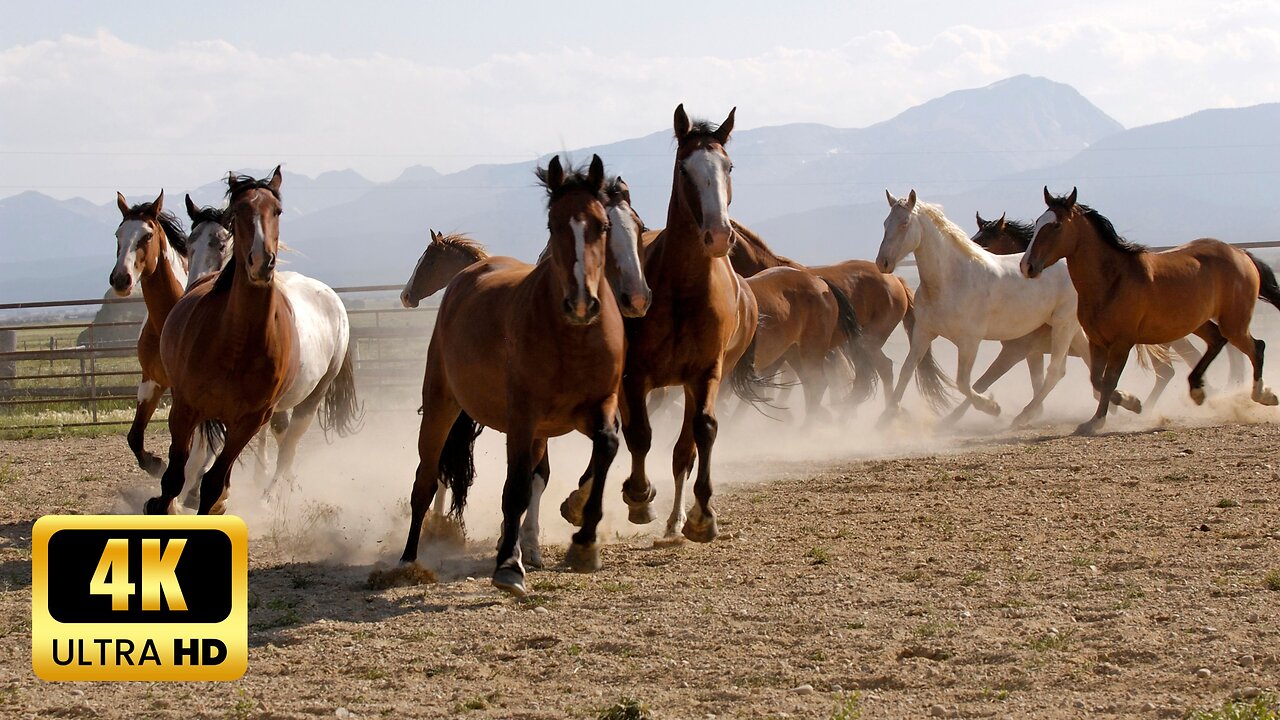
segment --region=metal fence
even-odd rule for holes
[[[141,373],[136,354],[136,340],[146,316],[139,320],[96,322],[97,317],[71,321],[0,324],[0,431],[56,427],[79,427],[127,424],[131,419]],[[427,341],[434,323],[435,308],[403,309],[395,296],[377,297],[401,290],[398,284],[335,288],[346,305],[352,326],[351,339],[358,388],[370,411],[417,408]],[[141,297],[28,302],[0,304],[0,311],[142,304]],[[165,421],[163,405],[153,422]]]

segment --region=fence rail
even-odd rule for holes
[[[141,369],[136,358],[136,337],[146,319],[68,321],[0,324],[0,431],[56,427],[84,427],[126,424],[131,421]],[[399,405],[416,407],[426,344],[434,320],[435,308],[404,309],[395,298],[379,298],[376,294],[398,292],[402,284],[334,288],[347,306],[352,325],[351,338],[358,386],[364,395],[391,395],[391,401],[381,397],[380,407]],[[0,304],[0,311],[141,304],[141,297],[5,303]],[[163,409],[152,422],[166,421]],[[113,340],[106,336],[128,335],[128,340]],[[394,402],[407,394],[409,400]]]

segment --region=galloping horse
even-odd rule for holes
[[[170,462],[162,480],[161,494],[145,504],[147,514],[166,514],[183,486],[183,467],[190,452],[193,433],[203,424],[209,433],[218,425],[225,433],[222,451],[202,480],[199,513],[222,513],[233,462],[258,430],[267,423],[280,399],[299,374],[299,342],[288,300],[274,282],[278,243],[281,174],[278,167],[268,181],[231,175],[228,179],[235,256],[213,281],[198,284],[173,308],[161,338],[161,355],[174,383],[173,404],[170,413]]]
[[[712,506],[711,451],[718,430],[714,406],[727,368],[731,386],[744,397],[754,397],[752,383],[757,380],[750,350],[759,316],[754,294],[733,269],[727,257],[736,237],[727,210],[733,194],[730,179],[732,164],[724,148],[733,130],[735,111],[719,126],[690,120],[681,104],[673,113],[677,147],[666,227],[645,249],[644,274],[652,289],[652,302],[645,317],[626,321],[626,372],[623,378],[623,428],[633,467],[622,489],[631,522],[643,525],[653,521],[651,503],[656,494],[644,470],[653,437],[645,400],[652,389],[681,385],[685,391],[685,419],[673,453],[674,502],[665,533],[672,538],[678,532],[696,542],[710,542],[719,534]],[[595,498],[604,477],[588,470],[560,510],[573,523],[586,497]],[[683,499],[684,483],[698,458],[698,472],[694,487],[695,503],[686,517]]]
[[[1120,237],[1109,220],[1092,208],[1077,203],[1076,189],[1064,197],[1053,197],[1045,187],[1043,197],[1049,209],[1037,220],[1032,242],[1019,264],[1024,277],[1037,278],[1050,272],[1057,261],[1063,258],[1079,296],[1079,317],[1090,342],[1091,381],[1101,394],[1095,417],[1077,427],[1077,434],[1093,434],[1104,425],[1111,396],[1134,344],[1167,343],[1193,333],[1207,342],[1208,348],[1188,376],[1191,398],[1198,404],[1204,401],[1203,373],[1228,341],[1253,362],[1252,400],[1264,405],[1277,406],[1277,397],[1262,381],[1265,342],[1252,337],[1249,331],[1256,301],[1260,297],[1280,309],[1280,289],[1273,270],[1249,253],[1215,239],[1201,238],[1164,252],[1153,253]]]
[[[1067,274],[1060,271],[1049,275],[1041,286],[1028,281],[1018,273],[1018,257],[995,255],[972,243],[964,233],[943,215],[941,207],[918,201],[914,190],[902,201],[885,192],[891,210],[884,222],[884,237],[876,261],[882,272],[889,272],[910,253],[915,253],[921,284],[916,297],[916,324],[910,336],[910,349],[894,391],[893,408],[885,413],[891,417],[902,397],[910,372],[936,336],[942,335],[956,344],[958,352],[957,389],[981,411],[997,416],[1000,407],[992,398],[977,392],[970,386],[970,376],[981,339],[1008,340],[1022,337],[1047,324],[1051,327],[1051,361],[1044,381],[1014,423],[1019,426],[1033,419],[1042,409],[1043,400],[1065,373],[1065,361],[1069,345],[1079,332],[1074,289]]]
[[[147,310],[147,317],[137,341],[137,352],[142,375],[134,419],[126,438],[141,469],[158,478],[164,473],[165,464],[159,457],[144,448],[145,430],[166,388],[172,385],[160,356],[161,331],[171,310],[182,296],[187,279],[187,238],[175,216],[163,210],[164,194],[162,190],[155,201],[130,206],[122,194],[117,193],[117,203],[123,219],[116,231],[117,258],[109,279],[114,292],[121,297],[130,296],[135,284],[140,285]]]
[[[885,389],[886,407],[890,407],[893,382],[893,362],[882,350],[888,338],[898,325],[902,323],[909,336],[914,325],[914,293],[902,278],[895,275],[881,273],[873,262],[862,260],[849,260],[834,265],[806,266],[775,253],[759,235],[737,221],[732,221],[738,238],[730,257],[735,270],[746,279],[772,267],[790,267],[807,270],[830,283],[849,299],[859,321],[861,333],[856,342],[874,365],[875,373],[857,372],[852,400],[858,401],[873,392],[876,379],[882,381]],[[930,349],[917,366],[917,384],[930,403],[938,405],[945,403],[947,380],[936,364]]]
[[[292,311],[290,316],[299,341],[298,347],[300,372],[277,403],[270,421],[270,428],[277,442],[277,462],[265,493],[270,494],[280,479],[290,481],[299,443],[317,414],[327,437],[330,429],[345,437],[357,429],[361,413],[355,390],[349,320],[343,302],[329,286],[298,272],[275,272],[274,286],[285,296]],[[189,289],[202,282],[213,282],[209,276],[223,269],[232,260],[232,231],[228,227],[230,209],[198,208],[187,196],[187,211],[192,223]],[[265,461],[266,430],[259,435],[259,458]]]
[[[447,235],[429,229],[430,240],[416,264],[400,295],[400,301],[405,308],[417,308],[422,300],[445,288],[459,272],[477,262],[488,259],[489,255],[482,245],[463,234],[456,233]]]
[[[565,561],[575,570],[592,571],[601,567],[595,532],[601,517],[604,480],[618,449],[617,431],[618,389],[622,377],[625,340],[622,317],[604,273],[610,220],[604,209],[605,170],[599,157],[594,155],[588,173],[566,172],[556,156],[539,176],[549,195],[548,220],[550,254],[535,266],[509,258],[487,258],[459,271],[445,293],[430,344],[424,378],[418,465],[411,500],[411,522],[402,562],[415,562],[423,522],[442,475],[454,492],[454,508],[462,508],[473,473],[472,446],[480,425],[507,433],[508,472],[503,494],[503,525],[492,582],[498,589],[524,596],[524,567],[518,533],[530,502],[535,473],[547,477],[546,440],[576,430],[593,438],[592,467],[598,480],[586,504],[584,525],[574,536]]]

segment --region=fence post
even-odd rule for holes
[[[17,364],[15,360],[0,361],[0,388],[6,389],[11,387],[13,383],[12,379],[17,375]],[[17,330],[2,330],[0,334],[0,353],[17,352]]]

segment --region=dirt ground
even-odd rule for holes
[[[721,539],[709,544],[654,548],[661,521],[643,529],[613,521],[602,572],[587,576],[558,569],[567,533],[556,511],[568,478],[549,489],[544,516],[547,570],[530,573],[531,598],[519,602],[489,587],[493,545],[478,521],[467,550],[426,549],[441,583],[374,592],[363,586],[374,560],[394,560],[404,528],[402,504],[386,526],[368,532],[359,519],[316,504],[288,525],[251,519],[250,664],[243,681],[223,684],[48,684],[35,679],[30,666],[30,530],[42,513],[119,512],[154,486],[133,467],[120,437],[2,442],[0,455],[0,717],[205,718],[423,717],[526,718],[595,717],[624,696],[646,706],[654,718],[777,717],[1075,717],[1181,717],[1190,709],[1216,707],[1237,692],[1280,685],[1280,484],[1275,469],[1279,425],[1172,423],[1085,439],[1066,436],[1073,425],[1058,422],[1026,432],[960,432],[938,451],[898,450],[895,457],[779,461],[723,459],[718,467]],[[363,539],[364,553],[340,552],[321,541],[324,534]],[[659,496],[671,495],[662,449],[652,465]],[[410,466],[396,476],[393,495],[407,494]],[[608,494],[616,495],[626,455],[622,453]],[[391,441],[411,448],[411,431]]]

